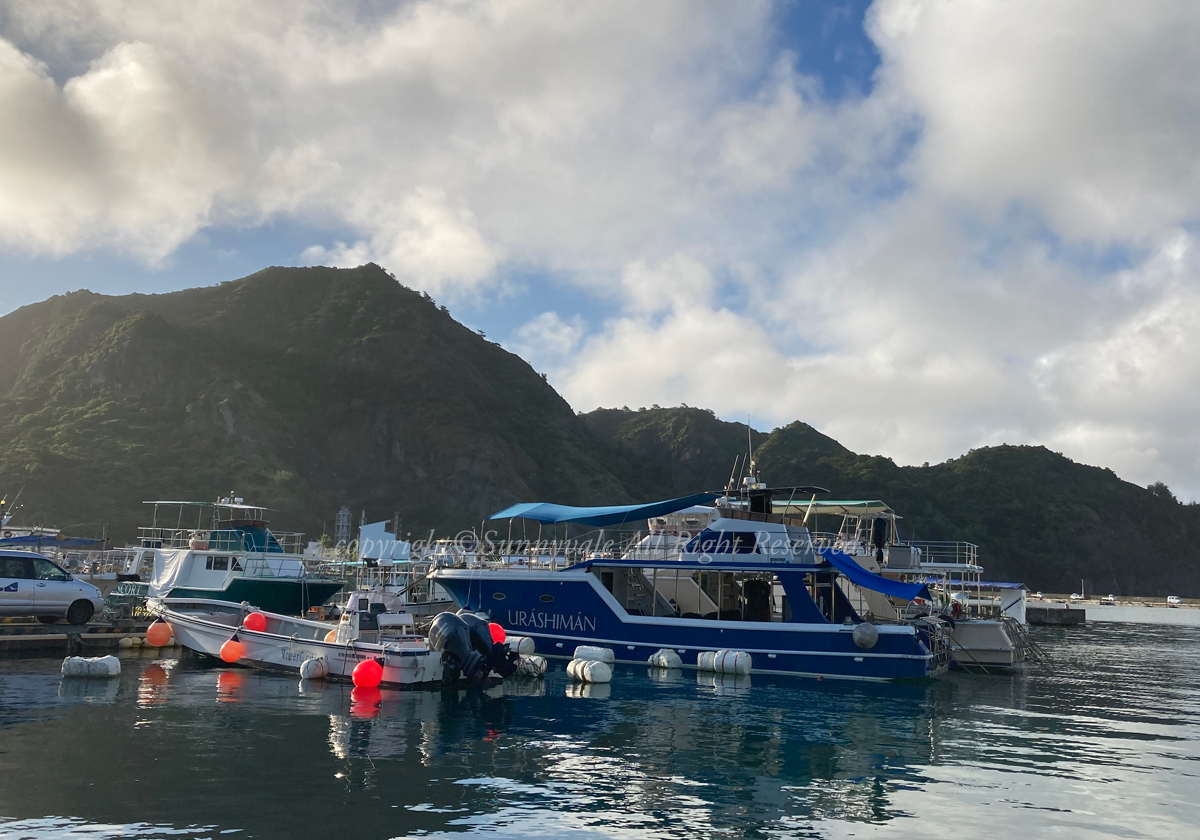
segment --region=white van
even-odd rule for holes
[[[104,604],[99,588],[89,583],[77,580],[50,560],[38,554],[19,551],[0,551],[0,615],[35,616],[43,623],[51,624],[64,617],[72,624],[86,624]]]
[[[1167,596],[1166,602],[1169,607],[1176,607],[1181,606],[1182,602],[1180,597],[1175,595]]]

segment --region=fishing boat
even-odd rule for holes
[[[960,541],[917,541],[900,539],[898,514],[882,500],[811,500],[774,505],[777,512],[801,514],[812,527],[815,542],[846,554],[865,569],[893,580],[927,584],[933,599],[922,604],[902,605],[876,592],[847,584],[847,595],[861,613],[874,617],[897,618],[923,613],[940,615],[948,620],[948,640],[954,663],[963,667],[1014,667],[1039,652],[1026,631],[1026,588],[1019,583],[985,580],[976,544]],[[823,530],[820,524],[832,521],[835,525]]]
[[[905,603],[931,597],[926,585],[889,579],[863,568],[842,551],[815,546],[801,518],[771,510],[774,496],[812,494],[821,488],[769,488],[750,475],[737,491],[699,494],[647,504],[600,507],[575,507],[542,503],[517,504],[493,515],[489,520],[527,520],[542,525],[600,529],[572,540],[542,542],[522,556],[502,542],[490,556],[481,550],[460,561],[438,564],[429,574],[462,608],[486,612],[508,631],[531,637],[538,655],[570,658],[580,645],[611,649],[617,662],[645,664],[656,653],[674,650],[685,668],[702,666],[701,654],[721,650],[746,654],[750,672],[868,680],[926,678],[940,675],[949,665],[944,621],[936,616],[866,618],[846,597],[842,581]],[[681,528],[636,539],[618,553],[604,541],[605,530],[642,521],[662,520],[685,511],[696,519],[694,532]]]
[[[153,507],[152,526],[141,528],[140,548],[126,551],[125,577],[141,579],[120,584],[118,595],[154,598],[189,598],[253,604],[265,610],[286,615],[303,615],[311,606],[324,604],[344,587],[344,581],[310,574],[304,560],[302,534],[272,531],[266,516],[270,509],[245,503],[240,497],[225,497],[214,503],[169,501],[146,502]]]
[[[382,667],[375,684],[397,688],[436,685],[463,679],[480,686],[493,672],[506,677],[514,671],[517,657],[506,644],[493,641],[487,623],[475,616],[445,613],[437,617],[427,637],[416,633],[414,616],[406,612],[387,612],[383,604],[365,593],[352,595],[336,624],[315,621],[219,600],[188,598],[150,598],[148,610],[167,625],[183,647],[205,656],[259,669],[294,673],[303,677],[355,682],[355,670],[362,662],[375,661]]]

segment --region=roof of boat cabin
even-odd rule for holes
[[[775,513],[783,513],[790,510],[799,511],[810,511],[814,514],[857,515],[890,515],[895,516],[895,512],[884,502],[880,500],[825,500],[811,501],[796,500],[789,503],[783,503],[777,502],[772,505]]]

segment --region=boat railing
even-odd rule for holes
[[[216,530],[184,528],[139,527],[141,545],[148,548],[205,550],[223,552],[261,551],[261,547],[247,544],[247,537],[232,530]],[[306,546],[302,533],[270,531],[271,535],[279,546],[280,552],[269,553],[300,554]]]
[[[978,545],[972,543],[960,541],[909,541],[906,545],[918,548],[921,552],[921,563],[953,564],[967,566],[978,566]]]

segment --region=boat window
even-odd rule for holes
[[[504,592],[494,592],[492,596],[495,600],[504,600],[506,596]]]
[[[233,557],[232,562],[232,569],[239,572],[244,571],[243,567],[239,559]]]
[[[65,572],[50,562],[40,558],[32,558],[35,578],[39,580],[60,581],[65,581],[70,578]]]
[[[554,601],[554,595],[544,594],[540,596],[540,600],[544,602],[549,603]]]
[[[229,558],[225,557],[213,557],[211,556],[207,558],[206,565],[206,570],[223,571],[227,571],[228,569]]]
[[[713,554],[728,554],[757,553],[757,536],[754,532],[731,531],[720,531],[709,529],[705,529],[688,543],[684,551],[690,553]]]

